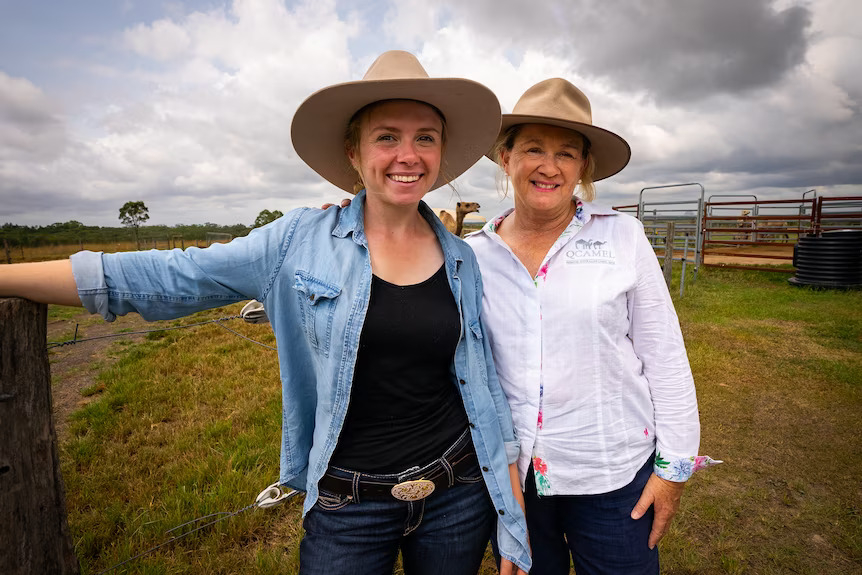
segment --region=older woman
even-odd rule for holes
[[[430,79],[414,56],[404,52],[388,52],[379,57],[361,81],[331,86],[311,95],[299,108],[292,124],[292,140],[299,155],[324,178],[345,190],[360,191],[347,209],[299,210],[228,244],[199,249],[111,254],[83,252],[66,261],[5,267],[0,277],[0,295],[18,295],[44,302],[83,305],[109,319],[133,311],[148,319],[165,319],[252,298],[265,303],[278,343],[284,405],[280,483],[306,491],[300,573],[390,574],[400,549],[406,573],[476,573],[495,522],[504,557],[526,570],[530,563],[524,516],[511,487],[518,446],[480,321],[481,283],[475,258],[464,243],[450,235],[420,199],[430,190],[465,171],[493,141],[500,124],[499,104],[489,89],[466,79]]]
[[[483,315],[500,381],[509,401],[520,445],[519,470],[525,493],[527,519],[533,558],[532,574],[568,574],[570,553],[578,575],[658,573],[658,544],[677,509],[685,482],[697,467],[711,460],[696,457],[699,443],[699,424],[695,391],[678,321],[655,256],[638,220],[592,203],[595,181],[617,173],[629,162],[630,148],[620,136],[592,124],[590,103],[583,93],[564,79],[548,79],[528,89],[504,121],[492,155],[513,187],[515,206],[466,239],[478,257],[484,282]]]

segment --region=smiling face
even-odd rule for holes
[[[439,175],[444,141],[444,124],[438,112],[429,105],[409,100],[393,100],[375,104],[360,113],[358,135],[347,143],[347,155],[354,167],[360,174],[366,189],[367,201],[379,201],[393,205],[405,205],[416,204],[432,187]]]
[[[548,211],[568,209],[576,186],[580,180],[585,164],[583,153],[584,149],[584,138],[579,133],[569,129],[542,124],[525,124],[519,130],[511,148],[501,150],[501,157],[503,168],[512,181],[515,192],[516,209],[526,209],[540,211]]]

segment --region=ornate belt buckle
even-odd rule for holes
[[[435,485],[432,481],[424,479],[405,481],[393,486],[391,492],[392,496],[403,501],[415,501],[423,499],[430,495],[435,489]]]

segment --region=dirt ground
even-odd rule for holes
[[[48,320],[47,331],[48,342],[67,341],[78,324],[78,340],[116,334],[122,335],[53,348],[49,350],[52,384],[53,415],[58,437],[63,438],[72,412],[87,404],[91,399],[82,395],[81,391],[95,385],[98,373],[119,359],[123,342],[139,342],[145,335],[130,335],[126,333],[154,329],[167,322],[147,322],[136,314],[119,317],[113,322],[105,322],[99,317],[82,310],[80,314],[70,319]]]
[[[792,258],[793,254],[793,245],[788,246],[746,246],[742,247],[718,246],[707,246],[703,263],[710,264],[753,265],[768,265],[791,264],[793,259],[779,259],[756,257],[745,257],[750,255],[769,256],[781,256]],[[711,255],[710,252],[721,252],[732,253],[740,255]]]

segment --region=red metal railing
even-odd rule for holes
[[[738,248],[755,247],[765,247],[788,248],[794,245],[802,235],[809,234],[820,235],[825,232],[851,227],[857,229],[862,228],[862,195],[835,197],[804,197],[813,190],[809,190],[801,199],[771,200],[747,200],[705,202],[699,232],[702,236],[701,264],[706,266],[794,273],[794,269],[729,263],[706,263],[705,258],[711,256],[736,257],[763,261],[764,264],[785,264],[793,261],[793,257],[785,249],[783,253],[748,253]],[[715,209],[723,210],[752,208],[754,214],[742,215],[711,215]],[[761,209],[778,208],[788,209],[798,207],[798,213],[764,215],[759,213]],[[618,211],[638,212],[639,204],[614,206]]]
[[[815,201],[812,197],[807,199],[709,202],[707,206],[702,225],[703,241],[702,264],[706,266],[740,269],[752,269],[793,273],[793,270],[760,266],[729,263],[706,263],[705,258],[709,255],[762,260],[766,263],[781,264],[791,262],[794,256],[777,253],[770,254],[729,251],[720,248],[756,246],[781,247],[794,245],[800,235],[810,233],[814,225]],[[719,216],[709,215],[714,207],[749,206],[768,207],[782,207],[791,205],[799,206],[800,214]],[[719,222],[738,222],[737,226],[720,226]],[[780,239],[795,241],[778,241],[766,239],[777,235],[785,237]],[[772,222],[786,224],[776,226]],[[796,225],[785,225],[794,221]],[[732,234],[730,238],[720,237]]]
[[[837,207],[843,207],[836,204],[843,204],[847,202],[858,202],[862,207],[862,199],[858,196],[828,197],[819,196],[817,199],[816,207],[812,214],[813,218],[812,227],[815,234],[819,236],[825,231],[831,231],[844,229],[848,226],[829,226],[830,221],[834,222],[837,220],[849,221],[847,220],[859,220],[862,224],[862,212],[824,212],[824,208]]]

